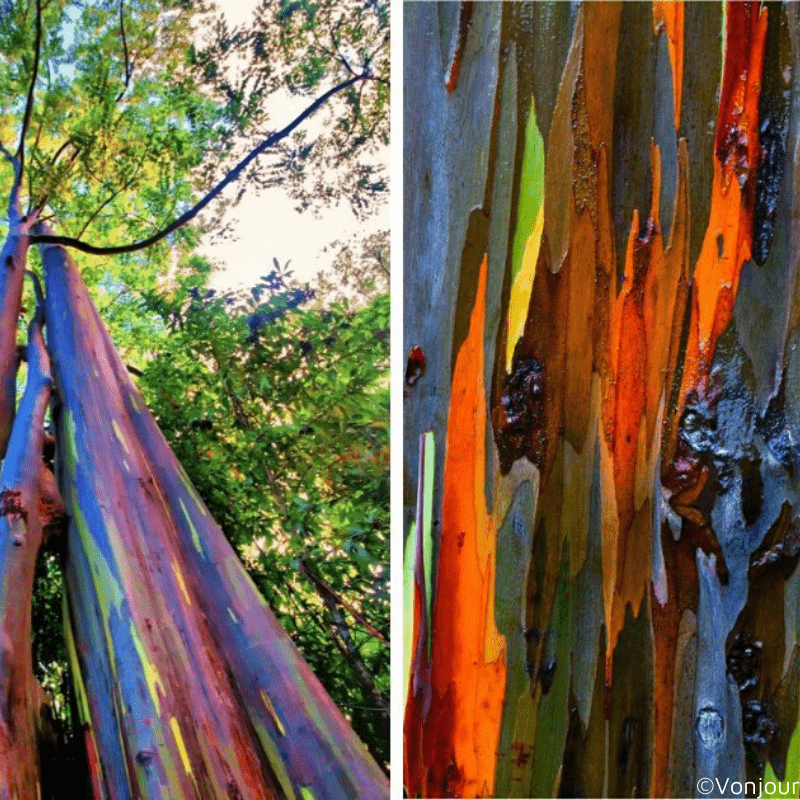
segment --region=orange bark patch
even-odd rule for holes
[[[455,365],[445,459],[443,512],[433,620],[430,685],[432,694],[430,707],[424,710],[410,701],[409,714],[421,715],[422,745],[417,763],[408,763],[408,783],[410,791],[433,797],[487,797],[493,792],[496,754],[506,682],[505,643],[494,622],[495,566],[495,530],[484,502],[486,421],[483,344],[487,262],[484,256],[467,336],[459,351]]]
[[[670,59],[673,75],[675,114],[675,130],[679,130],[682,92],[684,52],[684,19],[685,13],[683,0],[654,0],[653,6],[654,24],[656,31],[663,27],[667,36]]]
[[[652,147],[653,192],[650,216],[642,227],[635,211],[628,243],[623,287],[613,306],[610,330],[610,381],[604,396],[603,421],[608,449],[601,452],[607,463],[603,475],[613,475],[613,483],[604,478],[604,496],[612,495],[614,503],[608,503],[608,514],[615,517],[616,541],[604,535],[604,593],[608,631],[608,679],[610,683],[611,654],[624,621],[627,603],[636,616],[651,575],[652,528],[653,488],[660,463],[660,443],[662,412],[677,357],[677,338],[682,320],[682,307],[688,270],[688,159],[685,141],[680,141],[678,179],[673,230],[669,245],[665,249],[658,211],[660,191],[660,155],[658,147]]]
[[[728,8],[726,58],[715,143],[714,174],[709,222],[694,275],[692,314],[678,412],[682,411],[687,396],[692,389],[704,393],[717,341],[730,322],[743,262],[751,258],[756,170],[760,151],[758,123],[758,109],[767,25],[767,11],[764,7],[759,15],[756,3],[729,3]]]

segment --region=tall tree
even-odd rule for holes
[[[302,797],[385,797],[386,780],[274,618],[165,441],[117,353],[67,247],[95,254],[135,253],[164,242],[192,244],[183,226],[252,166],[260,154],[284,141],[305,119],[353,86],[384,86],[375,50],[324,64],[302,88],[317,95],[290,124],[267,134],[199,200],[192,196],[192,171],[210,152],[220,158],[235,150],[231,118],[243,132],[250,121],[262,124],[257,96],[246,114],[232,102],[220,109],[202,95],[183,60],[191,17],[157,3],[93,5],[34,2],[7,3],[0,18],[0,35],[12,54],[0,76],[7,104],[2,110],[2,141],[7,142],[16,115],[16,149],[1,148],[9,166],[9,232],[2,250],[0,349],[0,446],[4,454],[0,522],[6,534],[1,551],[0,798],[35,797],[42,791],[39,751],[47,742],[42,693],[33,678],[29,645],[31,593],[38,549],[44,538],[61,535],[65,577],[65,627],[87,760],[87,792],[94,797]],[[37,244],[45,280],[30,322],[27,348],[17,345],[17,327],[29,247]],[[15,417],[16,375],[21,356],[27,361],[27,390]],[[50,394],[54,440],[43,427]],[[284,35],[297,43],[300,27],[289,25]],[[48,464],[54,443],[57,488]],[[63,219],[69,236],[51,229]],[[290,20],[295,12],[282,6],[278,11]],[[318,32],[313,18],[302,30]]]
[[[404,29],[405,101],[405,445],[406,598],[410,609],[406,652],[405,781],[409,796],[714,796],[758,791],[758,779],[797,781],[800,656],[798,545],[798,267],[797,186],[800,44],[794,3],[473,3],[407,4]]]

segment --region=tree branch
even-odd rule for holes
[[[360,684],[379,707],[383,716],[388,719],[389,715],[389,706],[385,697],[376,685],[374,677],[369,670],[351,637],[350,632],[332,598],[324,597],[324,602],[331,616],[333,625],[332,638],[345,659],[352,667]]]
[[[39,314],[41,308],[41,314],[44,315],[44,304],[45,300],[42,285],[38,275],[30,270],[26,270],[25,273],[32,281],[37,303],[36,314]]]
[[[123,88],[114,101],[119,102],[128,90],[130,80],[132,73],[132,68],[129,61],[129,56],[124,25],[124,12],[122,0],[120,0],[119,10],[120,8],[120,28],[124,54],[125,68],[125,79]]]
[[[51,160],[50,167],[51,169],[55,167],[60,157],[68,146],[73,145],[77,150],[77,146],[72,143],[71,139],[68,139],[62,143],[62,144],[56,151]]]
[[[385,644],[388,644],[387,638],[382,634],[372,625],[348,602],[338,593],[322,578],[309,568],[308,564],[305,559],[300,559],[300,572],[308,577],[319,593],[325,600],[329,600],[341,606],[351,613],[357,622],[361,624],[370,634]]]
[[[42,26],[41,0],[37,0],[36,5],[36,33],[34,59],[31,80],[29,85],[24,116],[16,156],[19,163],[19,176],[18,180],[21,181],[24,168],[24,143],[30,124],[34,100],[35,86],[37,80],[40,57]]]
[[[36,244],[60,245],[73,248],[93,255],[113,255],[134,252],[150,246],[160,241],[190,221],[224,190],[227,186],[236,181],[248,166],[267,149],[283,139],[314,113],[332,97],[360,80],[365,80],[369,77],[367,73],[363,73],[338,84],[319,97],[284,128],[272,134],[246,156],[211,190],[194,206],[173,222],[157,233],[141,241],[126,245],[107,247],[98,247],[72,237],[49,235],[31,235],[30,242]]]

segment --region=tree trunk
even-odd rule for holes
[[[39,500],[43,494],[55,495],[53,478],[42,462],[44,435],[43,420],[50,397],[52,384],[49,361],[42,334],[44,308],[40,306],[30,324],[27,349],[28,379],[19,414],[11,435],[0,478],[0,649],[0,799],[37,797],[39,782],[39,740],[45,733],[45,696],[34,676],[31,653],[31,602],[37,553],[42,542],[45,528],[53,524],[53,510]],[[59,516],[63,520],[63,507]]]
[[[70,638],[89,756],[98,797],[263,798],[375,798],[387,796],[386,780],[281,629],[183,472],[133,385],[69,257],[62,247],[43,245],[47,333],[53,368],[60,488],[70,520],[65,564]]]
[[[793,734],[798,717],[800,552],[798,342],[798,194],[793,177],[798,151],[798,14],[792,4],[606,3],[416,3],[405,6],[405,100],[404,335],[409,361],[405,391],[405,520],[412,606],[405,727],[405,783],[410,796],[696,796],[699,779],[727,781],[800,779],[800,737]]]

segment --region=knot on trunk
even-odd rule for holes
[[[59,492],[53,475],[47,467],[42,465],[41,471],[38,509],[42,527],[43,540],[46,544],[51,538],[56,537],[66,532],[68,525],[68,519],[63,500]]]
[[[3,489],[0,493],[0,515],[12,518],[21,518],[27,523],[27,511],[23,506],[21,502],[21,495],[20,491],[13,489]]]

